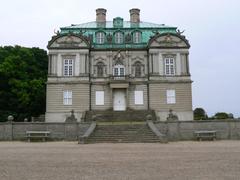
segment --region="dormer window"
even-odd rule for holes
[[[105,36],[104,32],[97,32],[96,35],[96,40],[97,44],[103,44],[105,40]]]
[[[141,32],[137,32],[139,31],[133,33],[133,43],[140,43],[141,41]]]
[[[121,32],[116,32],[115,35],[115,43],[119,44],[123,43],[123,33]]]

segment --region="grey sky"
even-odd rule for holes
[[[181,30],[185,30],[185,34],[191,45],[190,54],[190,65],[193,82],[193,103],[194,107],[202,107],[211,115],[217,112],[222,111],[232,113],[238,118],[240,114],[240,60],[239,56],[240,48],[239,44],[240,40],[240,0],[203,0],[199,1],[189,0],[121,0],[119,1],[111,0],[43,0],[39,1],[31,0],[9,0],[1,2],[0,21],[0,45],[17,45],[32,47],[32,46],[46,49],[47,43],[53,34],[54,29],[72,24],[77,24],[95,20],[95,9],[99,7],[107,8],[107,19],[112,20],[115,16],[120,16],[129,21],[129,9],[136,7],[141,9],[141,20],[144,21],[176,26]]]

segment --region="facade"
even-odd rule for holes
[[[96,10],[96,21],[87,23],[68,26],[60,28],[60,31],[48,42],[49,58],[49,65],[47,87],[47,101],[46,122],[64,122],[66,118],[72,109],[79,122],[87,111],[103,111],[110,110],[114,111],[139,110],[154,110],[161,121],[165,121],[169,115],[170,110],[177,116],[179,120],[193,120],[191,84],[192,83],[189,70],[189,50],[190,46],[187,40],[176,27],[167,26],[163,24],[155,24],[140,21],[140,9],[130,9],[130,21],[125,21],[119,17],[114,18],[113,21],[106,21],[106,10],[101,8]]]

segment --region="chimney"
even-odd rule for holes
[[[133,23],[139,23],[140,21],[140,9],[137,8],[133,8],[129,10],[130,14],[130,22]]]
[[[97,9],[96,10],[96,22],[98,23],[102,23],[106,22],[106,14],[107,10],[103,8],[99,8]]]

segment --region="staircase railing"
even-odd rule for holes
[[[147,124],[148,126],[151,130],[159,139],[162,143],[167,143],[168,142],[167,137],[166,135],[162,134],[159,130],[155,125],[152,120],[147,120]]]
[[[87,130],[84,134],[84,135],[79,137],[78,145],[79,144],[85,144],[89,136],[92,134],[96,127],[96,123],[97,122],[93,121]]]

